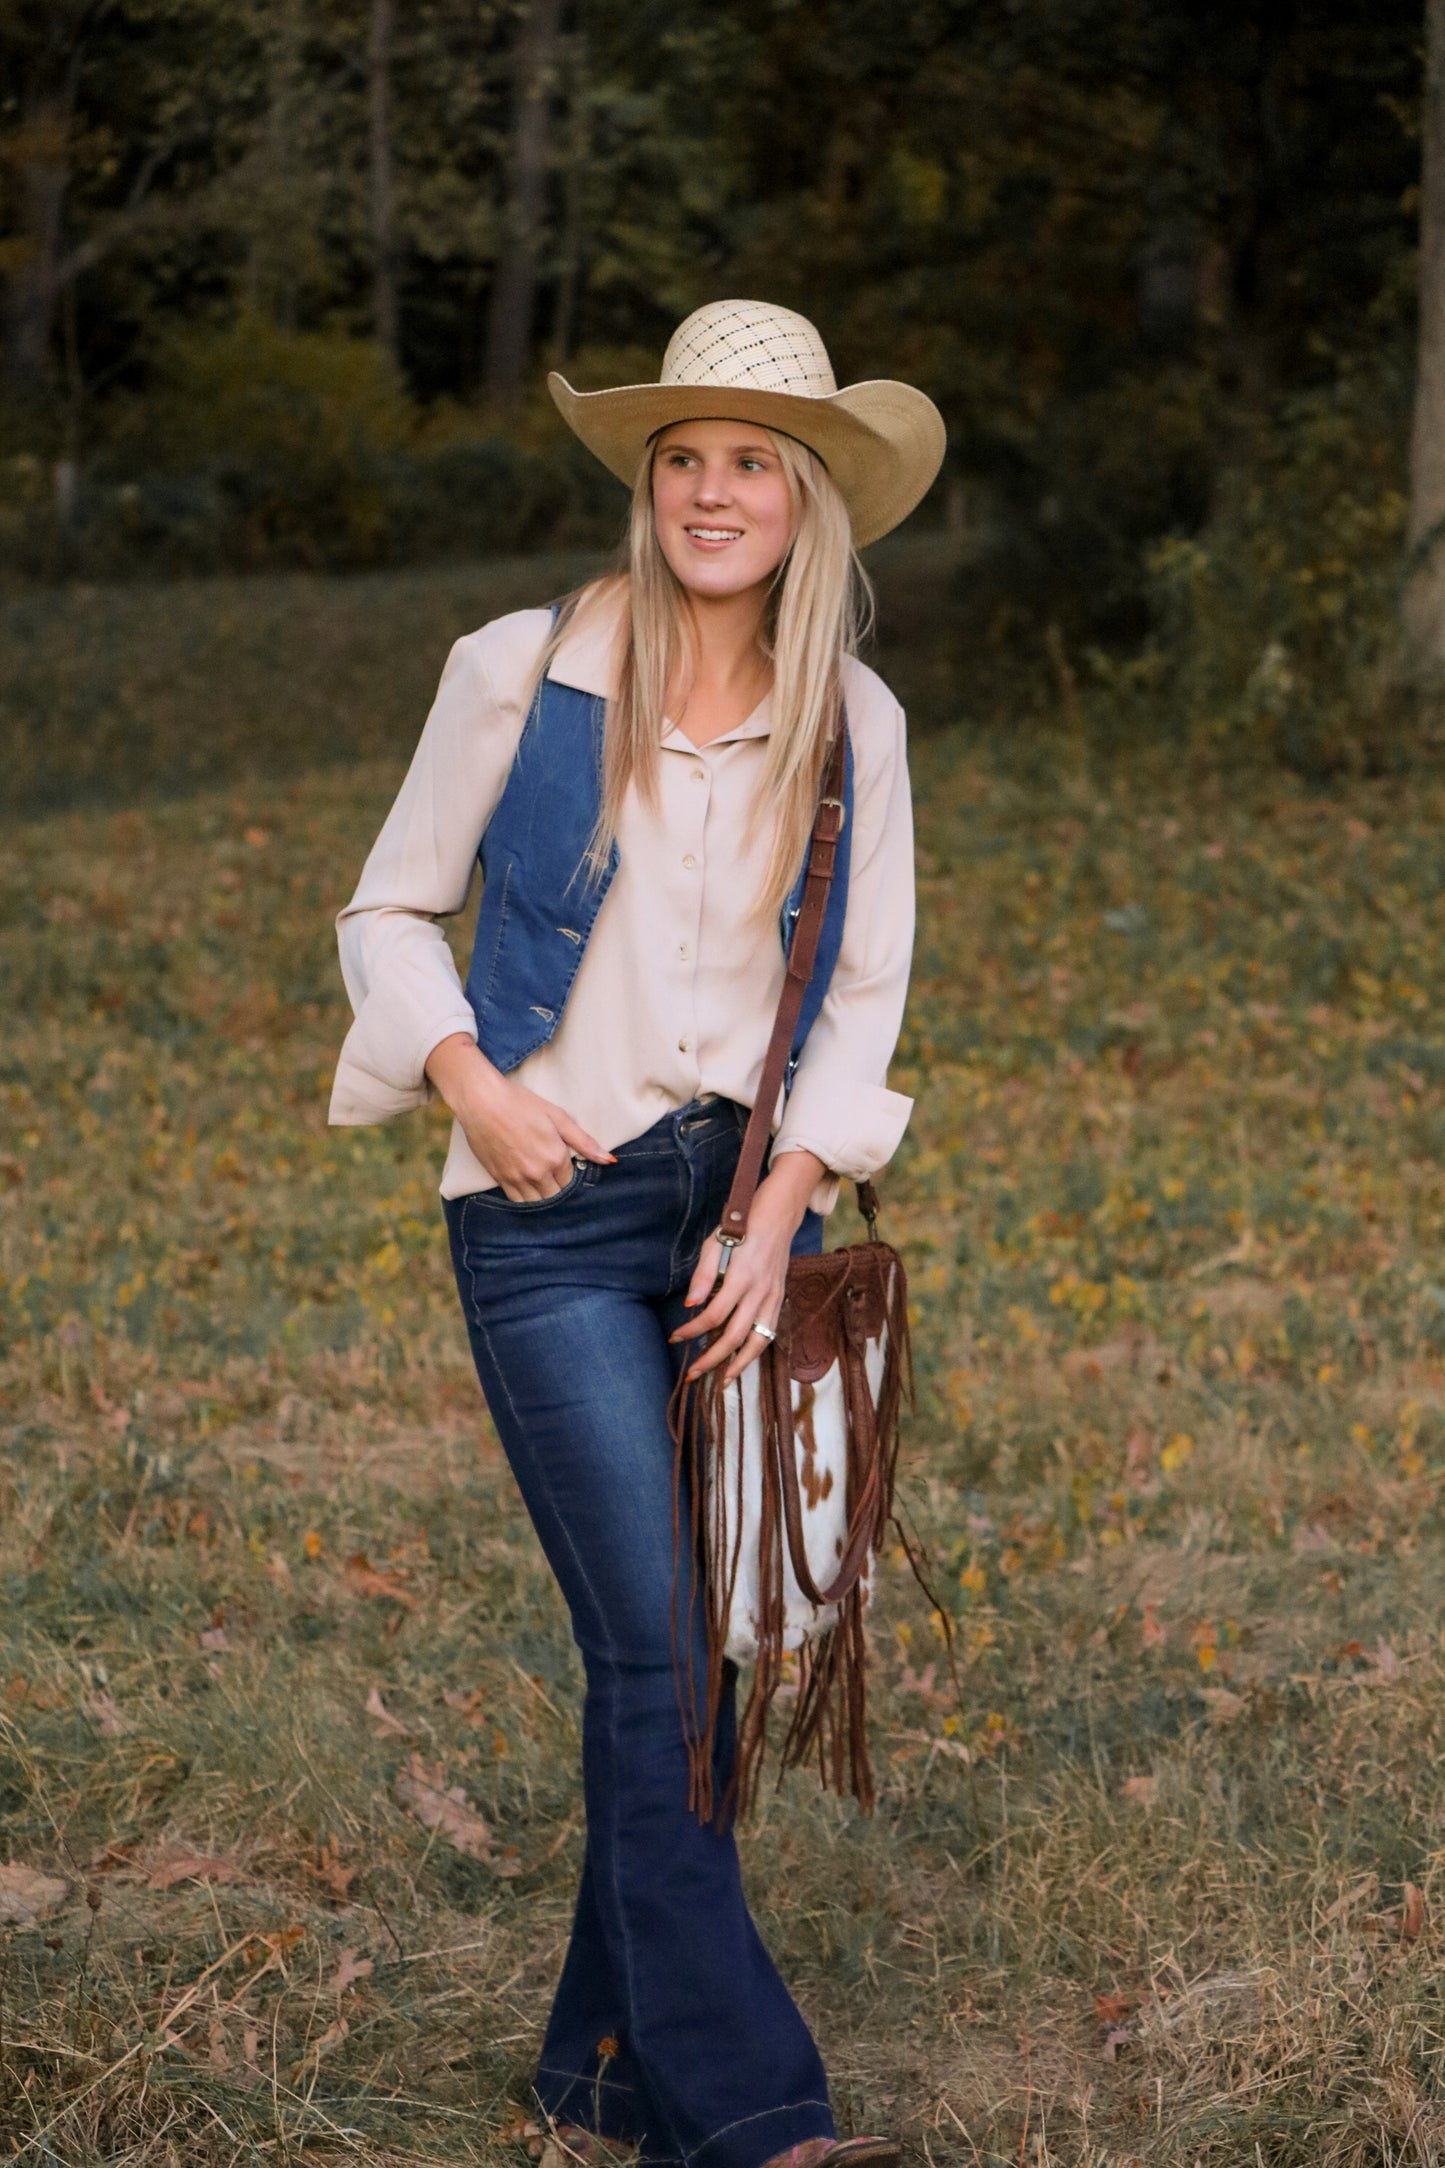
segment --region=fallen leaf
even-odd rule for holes
[[[408,1736],[407,1728],[385,1707],[378,1685],[373,1684],[367,1698],[364,1711],[388,1734],[403,1737]]]
[[[1146,1601],[1142,1608],[1141,1637],[1145,1648],[1153,1648],[1162,1644],[1166,1638],[1166,1630],[1160,1623],[1157,1615],[1158,1605],[1153,1601]]]
[[[1125,1445],[1125,1478],[1130,1484],[1141,1485],[1147,1481],[1152,1471],[1154,1441],[1151,1433],[1141,1428],[1131,1432]]]
[[[345,2040],[349,2033],[349,2021],[343,2017],[338,2017],[314,2040],[309,2044],[304,2057],[302,2067],[318,2064],[325,2055]]]
[[[279,1972],[284,1981],[289,1979],[285,1958],[303,1938],[305,1931],[300,1925],[291,1925],[278,1930],[268,1931],[251,1936],[244,1947],[243,1962],[258,1967],[248,1984],[249,1988],[273,1971]]]
[[[1121,1788],[1121,1794],[1125,1799],[1132,1800],[1142,1805],[1148,1805],[1154,1802],[1157,1790],[1157,1777],[1151,1774],[1136,1774],[1126,1779]]]
[[[1377,1641],[1376,1660],[1379,1674],[1382,1680],[1392,1682],[1399,1677],[1401,1668],[1398,1656],[1392,1646],[1383,1636]]]
[[[357,1866],[347,1866],[342,1863],[334,1836],[330,1836],[306,1862],[309,1871],[328,1888],[338,1902],[345,1902],[359,1871]]]
[[[1193,1437],[1184,1431],[1171,1435],[1160,1454],[1160,1465],[1167,1472],[1172,1473],[1182,1467],[1193,1455],[1195,1444]]]
[[[1120,2027],[1111,2027],[1106,2033],[1103,2045],[1103,2053],[1106,2060],[1112,2062],[1117,2059],[1120,2050],[1132,2044],[1133,2037],[1129,2031]]]
[[[225,1652],[230,1646],[226,1629],[222,1626],[214,1626],[200,1632],[199,1642],[202,1649],[211,1653]]]
[[[289,1925],[281,1929],[263,1932],[252,1939],[266,1948],[273,1957],[281,1957],[303,1939],[305,1929],[299,1925]]]
[[[374,1568],[364,1553],[359,1552],[346,1562],[344,1570],[344,1582],[357,1593],[372,1598],[393,1600],[412,1610],[417,1607],[417,1599],[401,1582],[397,1575]]]
[[[97,1846],[91,1853],[89,1867],[92,1874],[108,1873],[128,1864],[137,1846],[138,1840],[133,1839],[125,1842],[112,1842]]]
[[[457,1849],[484,1862],[502,1877],[520,1872],[520,1865],[505,1857],[500,1861],[493,1856],[491,1832],[482,1817],[470,1806],[460,1785],[443,1788],[440,1771],[430,1776],[418,1756],[413,1755],[410,1770],[399,1774],[393,1787],[397,1801],[426,1827],[446,1837]]]
[[[1133,1998],[1122,1992],[1096,1993],[1094,1999],[1096,2017],[1107,2026],[1117,2026],[1129,2015],[1133,2007]]]
[[[370,1976],[373,1970],[373,1960],[347,1948],[340,1954],[334,1986],[338,1996],[352,1986],[356,1980]]]
[[[1400,1934],[1403,1941],[1412,1943],[1418,1940],[1423,1931],[1426,1921],[1426,1909],[1422,1891],[1412,1882],[1406,1881],[1403,1885],[1404,1902],[1401,1915]]]
[[[482,1728],[486,1720],[484,1714],[485,1697],[481,1686],[475,1686],[469,1690],[451,1689],[443,1691],[443,1701],[447,1706],[465,1718],[468,1723],[477,1728]]]
[[[233,1881],[242,1878],[243,1870],[235,1861],[198,1855],[179,1854],[160,1860],[152,1867],[146,1886],[152,1890],[165,1892],[183,1880]]]
[[[69,1885],[65,1880],[43,1874],[20,1863],[0,1865],[0,1925],[28,1928],[44,1920],[56,1911],[68,1894]]]
[[[1247,1704],[1244,1696],[1225,1688],[1214,1688],[1206,1687],[1199,1689],[1201,1697],[1207,1705],[1211,1722],[1221,1724],[1231,1722],[1243,1712]],[[1201,1659],[1204,1651],[1200,1650]]]
[[[1335,1541],[1328,1529],[1318,1522],[1307,1522],[1296,1526],[1291,1539],[1291,1548],[1295,1555],[1303,1555],[1335,1548]]]
[[[906,1663],[901,1665],[896,1690],[900,1693],[916,1693],[931,1701],[939,1701],[948,1698],[937,1694],[935,1684],[937,1664],[931,1663],[921,1672],[916,1672]]]
[[[133,1728],[108,1691],[101,1690],[82,1698],[80,1706],[83,1714],[91,1721],[102,1736],[111,1737],[123,1736]]]

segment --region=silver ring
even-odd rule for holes
[[[769,1341],[774,1341],[777,1337],[775,1329],[755,1321],[751,1327],[751,1331],[759,1334]]]

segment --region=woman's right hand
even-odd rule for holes
[[[435,1047],[425,1062],[426,1072],[460,1124],[474,1155],[513,1202],[539,1202],[555,1194],[572,1179],[576,1158],[610,1165],[616,1158],[563,1109],[502,1074],[465,1034],[454,1034]]]

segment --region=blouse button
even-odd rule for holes
[[[685,868],[689,869],[693,869],[697,863],[693,853],[688,853],[684,855],[682,862]]]
[[[686,1052],[689,1050],[690,1042],[686,1036],[681,1036],[678,1041],[678,1045],[679,1051]]]

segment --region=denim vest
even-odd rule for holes
[[[605,699],[547,678],[543,681],[528,717],[506,785],[478,847],[483,889],[465,994],[477,1021],[479,1047],[500,1071],[508,1072],[550,1040],[556,1029],[604,897],[620,862],[616,842],[601,877],[589,879],[584,859],[602,799]],[[851,739],[845,742],[844,822],[813,974],[802,1006],[785,1081],[790,1088],[799,1055],[827,991],[841,945],[848,896],[854,769]],[[801,903],[806,857],[779,922],[785,954]]]

